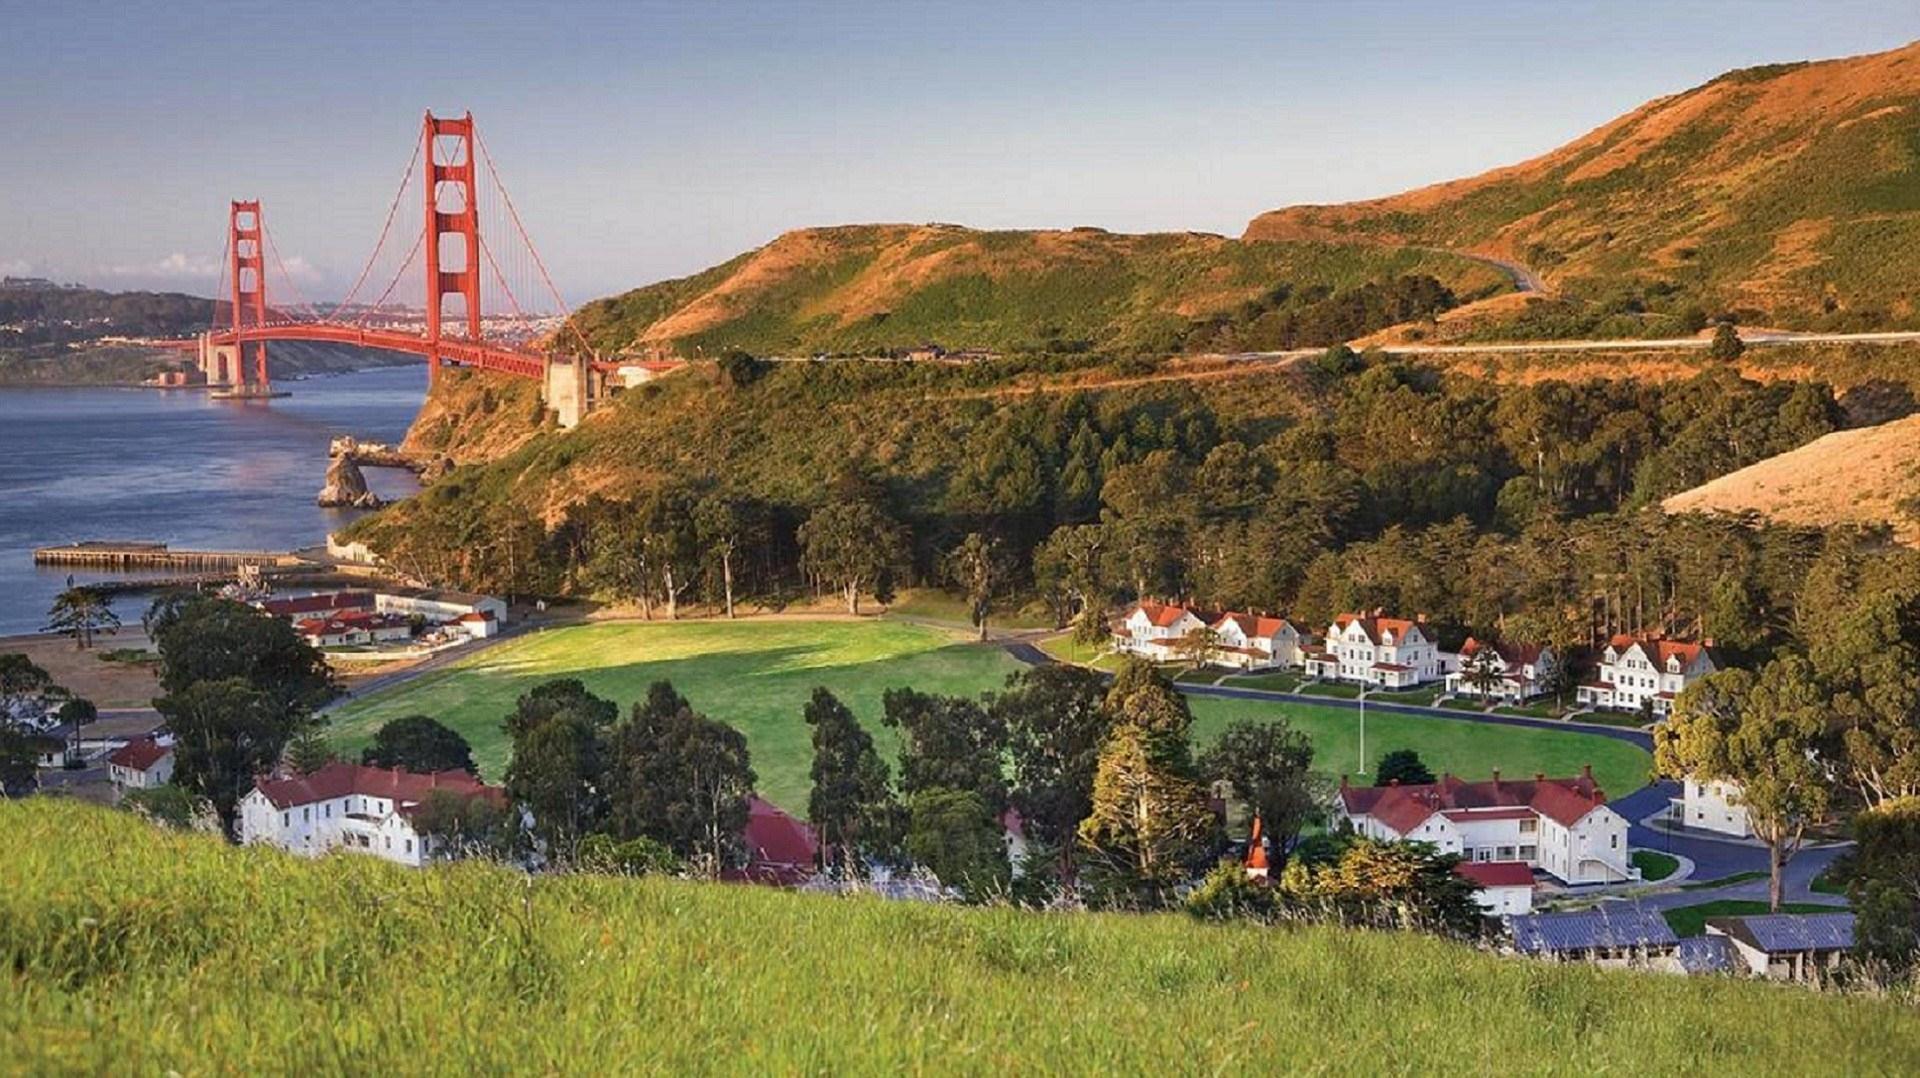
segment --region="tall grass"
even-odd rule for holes
[[[1049,915],[800,896],[747,887],[581,877],[532,879],[482,864],[416,873],[346,854],[316,863],[155,830],[130,817],[76,803],[0,804],[0,852],[9,873],[0,894],[0,965],[11,972],[0,1024],[7,1067],[26,1073],[162,1072],[625,1073],[644,1071],[977,1073],[1459,1070],[1532,1072],[1904,1070],[1920,1051],[1920,1016],[1888,1001],[1818,995],[1754,984],[1613,973],[1500,959],[1433,940],[1396,934],[1202,925],[1180,916]]]

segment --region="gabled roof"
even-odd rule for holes
[[[749,799],[749,819],[742,836],[749,855],[744,877],[761,881],[792,884],[800,882],[813,875],[818,845],[816,834],[812,827],[755,794]]]
[[[113,751],[107,758],[109,764],[144,772],[172,753],[172,747],[159,745],[153,738],[142,738],[131,742]]]
[[[1455,872],[1482,888],[1532,886],[1535,882],[1532,870],[1525,863],[1516,861],[1496,861],[1492,862],[1461,862],[1455,866]]]
[[[1463,659],[1470,659],[1484,648],[1490,648],[1508,668],[1517,668],[1537,661],[1545,649],[1540,644],[1519,644],[1504,642],[1483,642],[1470,636],[1459,650]]]
[[[1683,667],[1690,666],[1704,653],[1709,659],[1713,658],[1710,643],[1653,635],[1637,636],[1630,634],[1617,634],[1609,640],[1609,648],[1618,654],[1623,654],[1637,645],[1649,660],[1662,667],[1666,665],[1669,658],[1677,657]]]
[[[365,591],[343,591],[302,596],[267,599],[260,602],[259,607],[266,612],[283,617],[294,617],[299,615],[370,607],[374,605],[373,593]]]
[[[1474,818],[1473,810],[1522,807],[1569,827],[1607,802],[1604,792],[1594,783],[1588,767],[1580,776],[1562,779],[1537,776],[1531,780],[1497,779],[1470,784],[1448,773],[1437,783],[1359,787],[1343,784],[1340,789],[1341,802],[1349,815],[1369,815],[1403,836],[1435,814],[1444,812],[1456,820]]]
[[[1187,616],[1197,616],[1187,607],[1150,601],[1143,601],[1135,605],[1135,609],[1145,614],[1156,627],[1165,628],[1173,626]],[[1131,617],[1131,612],[1126,616]]]
[[[1834,951],[1851,949],[1853,945],[1855,916],[1851,913],[1837,912],[1818,914],[1777,914],[1709,919],[1706,924],[1751,947],[1769,954],[1809,951]]]
[[[1642,947],[1666,948],[1678,944],[1678,938],[1659,911],[1614,903],[1583,911],[1518,915],[1510,918],[1508,923],[1517,951],[1532,954],[1603,949],[1626,949]]]
[[[1382,643],[1383,634],[1391,633],[1396,644],[1404,640],[1409,633],[1416,631],[1424,638],[1426,634],[1423,626],[1417,620],[1382,616],[1377,613],[1369,615],[1346,613],[1335,618],[1334,626],[1343,632],[1350,624],[1357,624],[1369,641],[1377,646]]]
[[[256,778],[255,786],[276,808],[283,809],[351,795],[364,795],[404,802],[422,802],[433,791],[444,790],[468,796],[481,796],[504,804],[505,794],[502,788],[488,785],[464,771],[452,770],[428,774],[360,765],[335,761],[308,775]]]
[[[1283,631],[1290,624],[1286,619],[1274,617],[1228,611],[1213,622],[1212,627],[1218,629],[1226,622],[1231,621],[1238,627],[1241,633],[1250,638],[1269,638]]]

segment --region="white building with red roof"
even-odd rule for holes
[[[334,761],[311,774],[259,778],[239,806],[239,833],[242,844],[267,844],[314,857],[336,848],[366,853],[411,866],[424,865],[433,852],[430,840],[416,831],[413,818],[431,795],[442,792],[465,798],[483,798],[504,806],[504,790],[484,783],[462,770],[425,774]]]
[[[1437,783],[1355,787],[1342,778],[1339,790],[1344,817],[1358,834],[1383,841],[1420,841],[1474,863],[1519,862],[1568,884],[1619,883],[1640,877],[1629,861],[1627,820],[1609,807],[1588,766],[1578,777],[1563,779],[1537,775],[1531,780],[1503,780],[1497,771],[1489,782],[1468,783],[1448,773]]]
[[[1601,655],[1596,677],[1577,686],[1576,701],[1596,709],[1631,712],[1649,707],[1654,715],[1669,714],[1675,697],[1689,684],[1720,669],[1712,651],[1712,640],[1696,641],[1657,635],[1639,636],[1624,634],[1613,637]]]
[[[1384,616],[1378,609],[1368,614],[1351,613],[1338,616],[1328,628],[1322,646],[1305,654],[1304,663],[1308,676],[1387,688],[1410,688],[1442,678],[1459,666],[1459,656],[1441,651],[1423,616],[1411,619]]]
[[[1463,861],[1455,866],[1456,873],[1474,884],[1476,901],[1488,916],[1501,917],[1532,913],[1535,882],[1533,869],[1522,861]]]
[[[1559,660],[1553,649],[1545,645],[1483,642],[1470,637],[1460,649],[1460,669],[1446,674],[1446,691],[1452,694],[1518,702],[1541,695],[1559,668]],[[1489,685],[1481,686],[1478,670],[1482,663],[1495,680]]]
[[[1248,670],[1300,665],[1302,636],[1287,619],[1265,615],[1230,611],[1214,615],[1186,605],[1142,601],[1128,610],[1118,624],[1113,638],[1116,650],[1164,663],[1188,658],[1181,642],[1198,630],[1211,630],[1215,636],[1211,664]]]
[[[149,789],[163,785],[171,780],[174,768],[174,754],[171,745],[163,744],[151,736],[131,741],[107,755],[109,779],[113,785],[122,789]]]

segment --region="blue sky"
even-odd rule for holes
[[[1880,51],[1920,37],[1920,6],[1909,2],[1072,4],[1068,3],[498,4],[474,0],[454,5],[0,2],[0,269],[115,286],[211,291],[230,197],[261,197],[277,246],[315,297],[342,293],[371,247],[414,142],[422,110],[472,111],[532,234],[570,302],[697,270],[795,227],[830,223],[940,220],[979,226],[1238,231],[1258,212],[1286,204],[1366,198],[1503,165],[1551,148],[1642,102],[1744,65]]]

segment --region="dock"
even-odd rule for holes
[[[36,565],[100,568],[125,571],[168,570],[204,571],[236,569],[244,565],[267,567],[292,567],[305,564],[305,560],[286,552],[171,549],[165,542],[94,540],[71,544],[36,548],[32,556]]]

